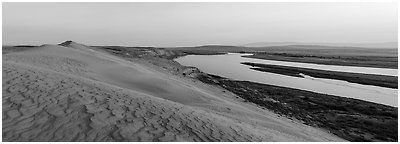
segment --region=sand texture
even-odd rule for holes
[[[246,103],[233,94],[188,78],[176,76],[133,61],[128,61],[77,43],[72,43],[67,46],[47,45],[24,51],[3,54],[2,109],[3,113],[2,124],[3,142],[22,141],[161,141],[345,141],[326,132],[277,115],[269,111],[261,109],[250,103]]]

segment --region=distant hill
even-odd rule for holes
[[[240,46],[251,47],[262,47],[279,46],[298,45],[314,45],[325,46],[344,47],[354,47],[373,48],[398,48],[398,42],[393,42],[375,43],[310,43],[292,42],[257,42],[255,43],[244,44]]]
[[[181,53],[198,54],[198,55],[205,54],[217,54],[231,52],[257,52],[280,53],[304,54],[323,55],[343,55],[352,56],[378,56],[393,57],[397,57],[398,49],[396,48],[369,48],[361,47],[339,46],[332,46],[310,45],[292,45],[274,46],[256,47],[234,46],[210,45],[205,46],[171,48],[167,50],[173,51],[177,53]]]
[[[204,46],[187,47],[182,47],[172,48],[175,50],[187,50],[204,51],[216,51],[231,52],[235,52],[242,51],[248,49],[253,49],[251,48],[242,47],[234,46],[218,45],[206,45]]]
[[[185,47],[181,47],[173,48],[174,50],[193,51],[207,51],[228,52],[256,52],[263,51],[290,50],[366,50],[366,48],[364,47],[341,46],[336,46],[316,45],[284,45],[264,46],[255,47],[247,46],[234,46],[214,45],[204,45],[206,46]],[[370,49],[390,49],[388,48],[380,47],[382,48],[367,48]]]

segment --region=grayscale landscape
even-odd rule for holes
[[[397,17],[397,6],[390,3],[201,3],[9,3],[3,3],[2,80],[2,142],[9,142],[198,142],[398,142],[398,72]],[[324,25],[327,19],[338,20],[349,20],[340,25]],[[364,18],[371,10],[383,10],[370,17]],[[305,20],[316,19],[308,22],[293,16],[294,12]],[[311,32],[297,35],[306,30]],[[370,22],[362,26],[356,24]],[[334,10],[343,11],[332,14]],[[307,11],[311,9],[320,13]],[[352,31],[339,31],[335,29]]]

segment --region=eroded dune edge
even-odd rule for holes
[[[337,137],[324,131],[295,122],[283,117],[279,117],[270,111],[260,109],[253,105],[234,99],[235,95],[209,86],[157,71],[142,64],[124,60],[79,44],[69,44],[65,46],[47,45],[30,50],[3,54],[3,94],[2,104],[3,116],[2,122],[3,141],[129,141],[344,141]]]

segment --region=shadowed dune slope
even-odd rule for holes
[[[3,97],[2,101],[3,119],[2,123],[3,141],[344,141],[339,138],[323,131],[280,117],[271,112],[260,109],[251,104],[242,102],[231,93],[224,93],[219,89],[197,82],[159,71],[142,64],[129,61],[101,52],[80,44],[70,42],[63,45],[46,45],[33,49],[3,55]]]

